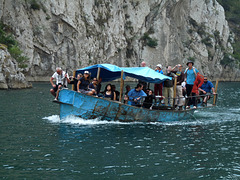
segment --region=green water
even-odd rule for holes
[[[49,92],[49,83],[33,83],[33,89],[5,91],[0,91],[0,179],[135,179],[209,179],[240,179],[240,83],[234,83],[220,82],[218,88],[219,98],[217,107],[202,111],[197,111],[192,119],[180,122],[143,124],[139,123],[123,123],[81,119],[72,117],[60,122],[58,105],[51,102],[53,98]]]

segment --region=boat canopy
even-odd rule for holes
[[[102,78],[102,82],[112,81],[113,80],[121,78],[121,71],[123,71],[123,80],[127,76],[141,80],[146,82],[153,83],[160,83],[168,79],[171,80],[172,78],[159,73],[148,67],[119,67],[115,65],[109,64],[97,64],[91,66],[76,70],[76,75],[80,73],[82,74],[85,72],[83,71],[88,71],[91,73],[91,77],[97,77],[99,67],[100,69],[100,75],[98,75]]]

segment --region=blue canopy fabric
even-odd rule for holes
[[[98,68],[101,68],[100,73],[100,77],[102,78],[102,82],[104,82],[111,81],[116,79],[121,78],[121,71],[125,72],[124,73],[123,79],[125,79],[125,76],[127,76],[141,80],[146,82],[155,83],[161,83],[166,80],[168,79],[171,80],[172,78],[159,73],[150,68],[146,67],[119,67],[115,65],[109,64],[99,64],[95,65],[76,70],[76,75],[80,73],[82,74],[85,72],[83,71],[88,71],[91,73],[91,77],[97,77]]]

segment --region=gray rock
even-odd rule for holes
[[[27,79],[36,81],[41,80],[49,81],[49,76],[51,76],[57,66],[61,66],[65,70],[67,69],[70,74],[76,69],[98,63],[110,63],[122,66],[139,66],[140,62],[144,59],[149,67],[155,68],[155,65],[160,63],[164,66],[169,65],[175,66],[178,63],[186,64],[188,57],[195,57],[195,67],[203,74],[208,75],[211,79],[234,80],[240,80],[240,74],[238,69],[234,60],[229,64],[220,63],[223,58],[225,53],[232,53],[232,49],[231,42],[234,38],[230,32],[228,24],[225,18],[224,10],[216,0],[151,0],[125,1],[119,0],[111,1],[103,0],[99,1],[89,0],[76,0],[70,2],[66,0],[42,1],[36,1],[40,6],[40,10],[35,10],[31,8],[31,1],[2,0],[0,3],[0,17],[3,22],[11,27],[25,54],[29,59],[28,66],[24,71]]]
[[[0,50],[0,89],[19,89],[28,88],[32,87],[32,86],[26,79],[23,73],[20,72],[21,69],[18,68],[17,62],[13,59],[11,57],[9,53],[5,47],[0,44],[1,45]]]

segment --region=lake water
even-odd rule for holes
[[[134,179],[184,179],[240,179],[240,83],[219,82],[218,90],[219,96],[218,107],[194,112],[194,118],[179,122],[167,123],[124,123],[93,120],[87,120],[71,117],[63,121],[59,121],[59,105],[52,103],[53,97],[49,94],[50,83],[33,83],[33,89],[4,91],[0,91],[0,179]]]

